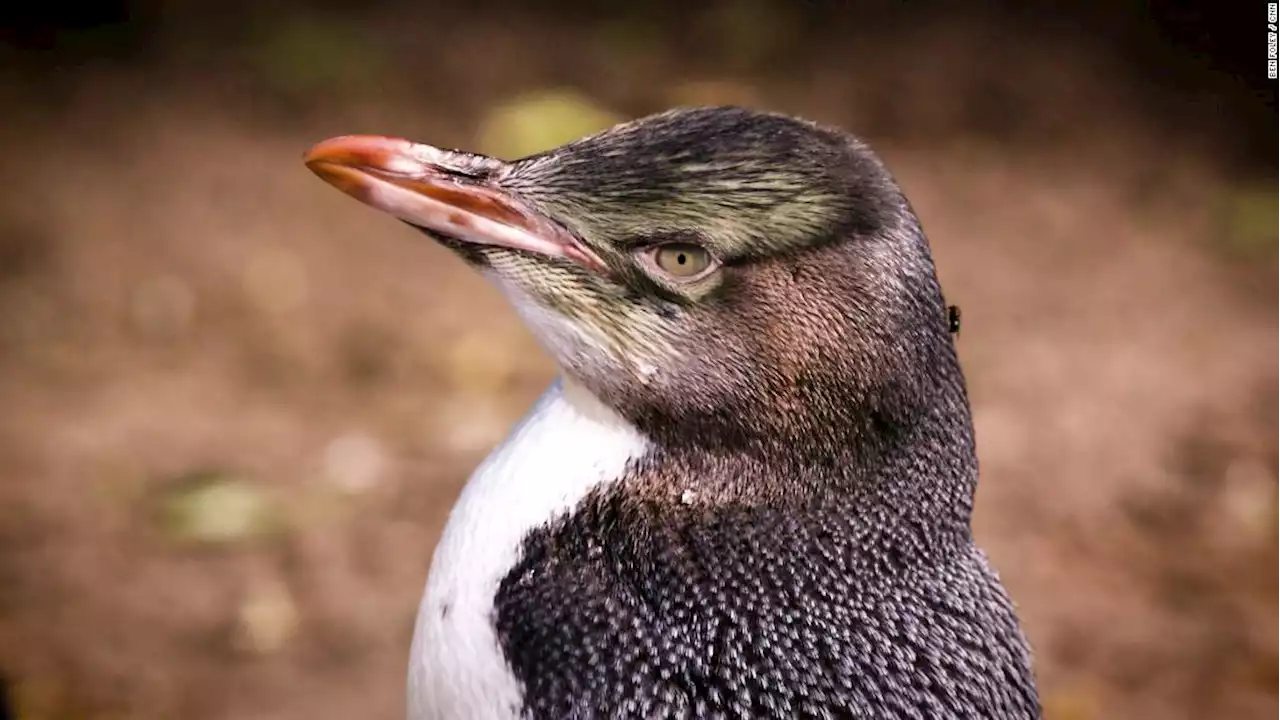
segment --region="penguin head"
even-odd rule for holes
[[[915,414],[937,388],[937,376],[957,373],[947,316],[924,235],[908,202],[882,163],[864,144],[849,135],[802,120],[770,113],[725,107],[676,110],[636,120],[514,162],[385,137],[349,136],[323,141],[306,155],[310,169],[347,193],[407,223],[451,249],[500,288],[565,374],[645,431],[669,443],[721,443],[748,449],[797,443],[839,443],[849,434]]]

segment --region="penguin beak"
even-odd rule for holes
[[[307,152],[303,161],[316,175],[356,199],[419,228],[469,244],[505,248],[552,258],[565,258],[599,274],[606,270],[606,264],[571,232],[495,184],[489,177],[502,165],[498,160],[438,148],[401,139],[378,136],[341,136],[322,141]]]

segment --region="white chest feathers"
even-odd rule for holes
[[[453,508],[435,553],[416,623],[409,668],[407,706],[409,720],[497,720],[516,717],[520,704],[520,687],[505,660],[493,625],[494,597],[500,582],[517,560],[522,539],[531,531],[570,511],[592,489],[618,478],[629,461],[644,454],[648,442],[636,429],[581,388],[559,380],[550,387],[510,435],[474,472]]]

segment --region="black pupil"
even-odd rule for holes
[[[687,259],[685,253],[679,253],[677,256],[677,263],[682,265],[686,263]]]

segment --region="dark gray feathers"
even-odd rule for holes
[[[595,498],[561,526],[536,533],[526,541],[524,558],[503,581],[496,605],[497,628],[512,669],[523,685],[526,718],[906,718],[1027,719],[1040,717],[1029,657],[1009,601],[978,549],[958,538],[937,544],[926,527],[869,530],[865,522],[881,514],[840,502],[817,503],[801,513],[763,507],[702,509],[611,494]],[[891,527],[899,520],[881,517]]]

